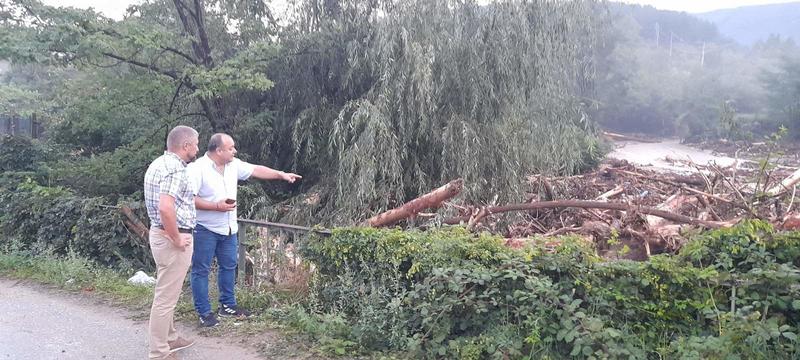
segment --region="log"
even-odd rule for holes
[[[623,211],[635,211],[647,215],[652,215],[664,218],[672,221],[678,223],[690,224],[710,228],[718,228],[732,226],[727,222],[718,222],[703,220],[650,207],[637,206],[618,202],[607,202],[576,200],[562,200],[558,201],[552,201],[525,203],[502,206],[486,207],[486,213],[493,214],[516,211],[529,211],[533,210],[571,207],[575,208],[616,210]],[[470,217],[456,217],[444,220],[444,224],[459,224],[470,220]]]
[[[392,225],[402,220],[413,217],[420,212],[430,208],[439,207],[441,203],[455,196],[461,192],[463,188],[463,179],[457,179],[429,193],[410,201],[398,208],[387,211],[370,218],[367,222],[370,227],[379,227]]]
[[[655,140],[639,138],[631,136],[616,133],[605,131],[601,133],[606,137],[612,140],[623,141],[631,141],[647,143],[657,143],[660,141]]]
[[[768,195],[772,196],[776,196],[786,191],[794,186],[800,182],[800,170],[797,170],[785,179],[779,184],[773,187],[767,191]]]
[[[673,213],[677,211],[683,204],[688,203],[693,204],[698,201],[696,197],[688,195],[684,195],[677,193],[668,198],[667,200],[657,206],[656,209]],[[648,215],[644,218],[649,228],[655,228],[664,225],[667,221],[662,217],[652,215]]]
[[[128,206],[122,205],[120,208],[120,212],[124,215],[126,219],[123,219],[123,223],[146,244],[149,244],[149,228],[142,223],[141,221],[133,212]]]

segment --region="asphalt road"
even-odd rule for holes
[[[75,295],[53,291],[36,286],[0,278],[0,360],[11,359],[48,359],[108,359],[112,360],[147,359],[147,320],[132,320],[129,312],[101,304],[95,299],[83,299]],[[179,352],[179,358],[183,360],[228,359],[261,359],[254,351],[238,346],[223,338],[203,337],[190,327],[178,326],[181,333],[197,341],[194,346]]]

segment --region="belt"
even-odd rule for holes
[[[192,234],[194,229],[190,228],[178,228],[178,232],[181,233]],[[159,225],[156,227],[162,230],[165,230],[163,226],[162,225]]]

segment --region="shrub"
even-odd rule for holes
[[[14,188],[0,188],[0,235],[0,246],[7,247],[13,243],[17,249],[37,253],[47,250],[56,255],[64,255],[72,252],[105,265],[118,266],[127,266],[150,269],[153,267],[147,244],[128,232],[122,221],[119,212],[115,210],[117,203],[110,203],[107,199],[100,197],[82,197],[65,188],[42,186],[29,179]],[[122,199],[119,204],[126,204],[134,208],[142,208],[137,202],[130,203],[130,199]]]
[[[619,261],[603,262],[583,240],[565,237],[552,253],[533,240],[531,246],[520,250],[506,248],[499,237],[471,234],[459,228],[423,232],[353,228],[336,230],[331,237],[312,237],[301,244],[302,253],[318,267],[307,311],[324,318],[345,319],[346,327],[338,326],[343,341],[361,345],[361,350],[404,351],[415,357],[480,359],[485,358],[683,358],[789,358],[798,356],[800,347],[796,339],[800,292],[800,271],[796,264],[800,243],[798,234],[775,234],[767,223],[747,222],[732,229],[714,231],[700,236],[678,255],[658,255],[645,262]]]

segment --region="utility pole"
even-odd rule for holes
[[[703,42],[701,58],[701,69],[704,65],[705,51],[705,42]]]
[[[671,30],[670,32],[670,40],[669,55],[670,59],[672,55],[673,43],[673,36],[674,34]]]
[[[657,21],[655,25],[656,35],[656,48],[660,47],[659,46],[660,30],[660,26],[658,22]]]

